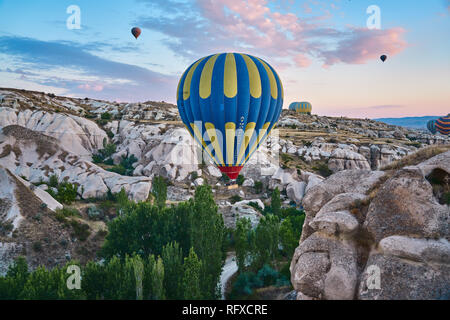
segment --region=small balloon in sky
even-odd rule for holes
[[[136,27],[132,28],[131,32],[133,36],[137,39],[140,36],[141,32],[142,32],[140,28]]]
[[[379,58],[383,61],[381,62],[385,62],[387,58],[387,56],[385,55],[383,55]]]

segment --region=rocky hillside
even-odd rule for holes
[[[313,187],[303,199],[306,214],[306,218],[300,243],[295,252],[291,265],[292,284],[297,291],[297,299],[449,299],[450,275],[450,235],[449,231],[450,199],[450,151],[439,154],[425,161],[422,159],[449,148],[423,150],[384,171],[348,170],[337,173]],[[379,286],[373,281],[374,270],[379,270]]]
[[[10,178],[31,196],[38,198],[36,205],[46,207],[25,212],[16,209],[21,205],[16,191],[1,192],[0,224],[3,236],[0,240],[0,256],[5,265],[24,248],[29,248],[35,242],[42,244],[58,242],[60,234],[71,244],[63,250],[49,250],[52,254],[50,265],[64,261],[66,255],[77,256],[77,244],[79,240],[73,233],[72,221],[78,221],[90,230],[89,242],[102,227],[100,221],[90,219],[88,212],[95,212],[101,206],[107,207],[109,198],[123,189],[130,199],[142,201],[148,200],[154,176],[162,176],[168,179],[168,204],[192,198],[196,186],[206,183],[212,185],[216,200],[228,226],[233,227],[238,217],[247,217],[256,225],[261,216],[255,205],[262,209],[269,201],[271,190],[279,187],[284,206],[305,206],[306,197],[331,174],[350,171],[359,180],[359,174],[377,175],[376,171],[420,150],[429,145],[445,145],[450,143],[445,137],[368,120],[301,115],[285,110],[278,123],[278,133],[269,138],[269,143],[258,151],[242,171],[241,187],[230,191],[224,187],[225,181],[220,172],[208,159],[200,160],[201,152],[180,121],[176,106],[163,102],[123,103],[55,96],[51,94],[13,89],[0,89],[0,167],[2,171],[1,183]],[[68,183],[76,186],[76,197],[72,206],[77,208],[82,216],[61,218],[63,228],[59,232],[48,232],[46,223],[38,222],[32,217],[39,213],[41,217],[58,217],[57,209],[62,207],[54,198],[62,198],[58,187]],[[27,250],[31,266],[48,262],[39,260]],[[96,237],[87,256],[93,255],[102,237]],[[28,223],[33,224],[33,229],[25,229]],[[53,227],[61,225],[57,219]],[[106,216],[111,212],[105,209]]]

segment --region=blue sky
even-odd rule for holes
[[[285,108],[293,101],[311,101],[315,113],[324,115],[366,117],[391,117],[447,114],[450,110],[450,2],[446,0],[416,1],[397,0],[283,1],[255,0],[242,1],[230,0],[153,0],[89,1],[79,0],[63,1],[0,0],[0,86],[51,92],[63,95],[122,101],[164,100],[174,103],[177,82],[184,70],[196,59],[212,53],[229,51],[246,52],[263,58],[276,68],[285,86]],[[71,5],[78,5],[81,11],[81,30],[70,30],[66,28],[67,8]],[[374,4],[381,9],[381,30],[368,30],[366,8]],[[144,32],[136,41],[129,32],[132,26],[140,26]],[[390,57],[384,64],[378,58],[384,52]]]

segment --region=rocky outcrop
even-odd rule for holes
[[[91,160],[92,153],[99,149],[103,148],[103,141],[107,139],[107,135],[103,130],[98,127],[96,123],[84,118],[75,115],[55,113],[39,110],[33,111],[28,109],[23,111],[18,111],[11,108],[4,107],[0,107],[0,128],[6,127],[12,125],[18,125],[43,134],[56,138],[66,150],[79,156],[87,160]]]
[[[356,152],[349,150],[345,150],[340,148],[336,148],[330,156],[330,158],[328,162],[328,166],[331,171],[335,172],[345,170],[370,170],[371,168],[370,164],[364,156]]]
[[[417,165],[404,168],[386,175],[382,172],[358,171],[346,171],[338,172],[309,190],[303,200],[306,213],[306,218],[300,243],[294,254],[291,264],[291,281],[297,292],[297,299],[448,299],[450,283],[450,249],[448,221],[450,213],[450,206],[436,197],[436,183],[440,186],[450,179],[450,150]]]
[[[108,191],[118,193],[123,187],[131,199],[138,201],[146,200],[151,187],[151,180],[147,177],[128,177],[104,170],[91,162],[87,161],[63,148],[56,139],[20,126],[9,126],[2,129],[0,136],[0,165],[8,169],[17,176],[23,177],[31,183],[47,182],[51,175],[56,175],[60,182],[66,181],[78,185],[79,195],[85,199],[106,197]]]

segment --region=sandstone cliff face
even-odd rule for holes
[[[296,250],[291,265],[292,284],[297,292],[297,299],[448,299],[450,284],[450,240],[448,195],[450,179],[450,150],[419,164],[403,168],[394,172],[362,171],[342,171],[313,187],[304,197],[303,202],[307,216],[299,246]],[[445,198],[440,190],[444,190]]]

